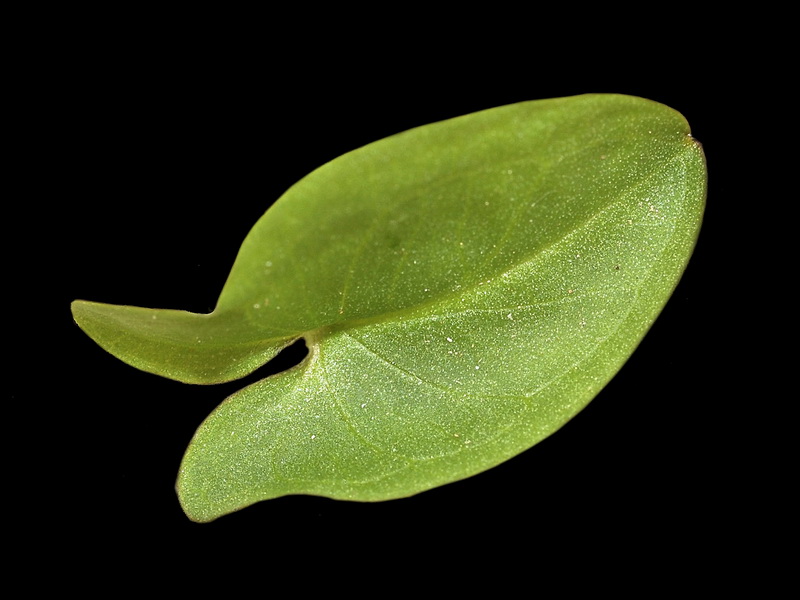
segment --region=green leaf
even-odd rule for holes
[[[259,501],[288,494],[314,494],[340,499],[374,501],[407,496],[481,472],[525,450],[558,429],[586,405],[623,365],[663,308],[690,258],[702,219],[706,176],[703,154],[680,113],[652,101],[620,95],[587,95],[504,106],[417,128],[365,146],[320,167],[287,191],[257,223],[243,244],[214,311],[210,315],[74,302],[74,318],[100,345],[136,367],[183,381],[209,384],[239,377],[257,368],[294,340],[304,337],[310,352],[299,366],[260,381],[229,397],[199,428],[184,457],[176,488],[188,517],[205,522]]]

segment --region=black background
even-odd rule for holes
[[[570,555],[600,552],[610,544],[644,555],[676,543],[694,556],[738,536],[719,507],[732,488],[740,457],[730,446],[724,409],[731,398],[721,387],[721,375],[736,366],[721,363],[719,292],[725,287],[731,252],[731,207],[740,190],[735,180],[740,130],[732,126],[731,113],[746,107],[755,91],[742,80],[742,68],[753,68],[746,48],[682,33],[572,39],[566,35],[536,46],[527,36],[491,43],[479,34],[439,43],[435,32],[414,30],[328,37],[324,43],[299,30],[276,42],[282,24],[247,32],[205,19],[201,27],[172,18],[163,28],[156,20],[96,29],[75,22],[43,44],[19,91],[24,138],[17,156],[27,187],[18,204],[24,218],[6,224],[15,253],[11,332],[18,337],[12,362],[10,402],[24,414],[12,424],[26,433],[19,455],[27,492],[17,502],[34,510],[28,522],[34,539],[68,554],[77,539],[91,544],[93,559],[133,555],[145,572],[179,554],[207,562],[251,542],[265,558],[299,552],[305,557],[433,551],[469,555],[532,547],[557,549]],[[180,384],[137,371],[100,350],[72,321],[68,303],[79,299],[206,312],[212,309],[242,240],[273,200],[309,171],[347,151],[408,128],[502,104],[587,92],[627,93],[660,101],[683,113],[706,152],[709,170],[708,207],[696,252],[672,299],[635,354],[602,393],[567,426],[534,448],[485,473],[406,499],[374,504],[340,502],[314,497],[288,497],[261,503],[208,524],[193,524],[183,515],[173,485],[183,452],[199,422],[243,382],[207,387]]]

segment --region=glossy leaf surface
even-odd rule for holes
[[[288,494],[314,494],[343,499],[373,501],[406,496],[480,472],[527,449],[562,426],[596,395],[628,358],[664,306],[685,267],[699,231],[705,196],[705,163],[682,115],[650,100],[616,95],[589,95],[504,106],[407,131],[346,154],[306,176],[276,202],[246,237],[214,312],[209,315],[78,302],[72,306],[75,319],[101,346],[138,368],[187,382],[212,383],[243,377],[302,336],[310,353],[299,366],[258,382],[227,399],[198,430],[181,465],[177,489],[184,508],[192,520],[207,521],[258,501]]]

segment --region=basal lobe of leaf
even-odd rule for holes
[[[297,337],[265,337],[243,327],[247,323],[233,312],[223,315],[205,315],[166,309],[153,309],[80,301],[72,303],[73,316],[78,325],[103,348],[127,363],[142,370],[187,383],[207,384],[220,383],[237,379],[246,375],[264,364],[293,342]]]

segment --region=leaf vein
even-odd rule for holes
[[[387,450],[368,439],[358,428],[354,423],[346,410],[343,402],[335,391],[335,386],[331,383],[327,368],[323,361],[320,361],[321,377],[329,395],[332,399],[336,408],[339,413],[342,420],[351,432],[365,445],[372,448],[379,453],[388,454]]]
[[[351,339],[366,350],[370,354],[374,356],[382,362],[404,375],[416,381],[420,384],[426,385],[445,393],[449,394],[456,393],[454,389],[445,387],[431,381],[423,379],[414,373],[396,364],[389,359],[383,356],[368,346],[361,340],[355,337],[348,332],[344,332],[347,337]]]

